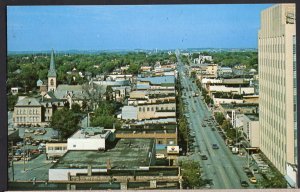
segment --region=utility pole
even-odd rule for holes
[[[11,141],[11,145],[12,157],[12,161],[11,159],[12,165],[12,181],[14,181],[14,162],[13,164],[14,160],[13,161],[14,154],[13,145],[13,141]]]
[[[249,151],[249,147],[248,150],[248,169],[249,167],[249,155],[250,157]]]
[[[25,135],[25,131],[24,134],[23,138],[24,148],[24,152],[23,159],[24,157],[23,166],[24,173],[26,169],[25,166],[26,150],[26,144],[25,139],[26,141],[25,137],[26,139]]]

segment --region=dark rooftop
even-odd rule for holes
[[[64,168],[87,168],[88,165],[92,165],[93,168],[99,168],[106,169],[108,160],[110,161],[111,169],[113,170],[124,169],[122,170],[131,169],[137,169],[140,167],[149,166],[151,162],[149,156],[151,150],[154,145],[154,139],[120,139],[114,148],[106,151],[69,151],[55,164],[51,167],[52,169],[59,168],[59,169]]]

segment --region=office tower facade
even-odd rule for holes
[[[296,15],[295,10],[295,4],[277,4],[261,12],[261,27],[258,34],[258,51],[259,73],[259,93],[260,97],[259,106],[260,145],[260,149],[283,175],[287,175],[287,168],[288,164],[294,165],[297,164],[296,160],[297,152],[295,151],[297,138],[295,134],[297,129],[296,108],[296,77],[295,47],[296,23],[295,19]]]

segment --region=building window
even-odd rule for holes
[[[48,147],[48,150],[53,150],[53,147]]]
[[[73,148],[77,147],[75,146],[77,145],[73,145]]]
[[[54,80],[52,78],[50,81],[50,85],[53,86],[54,84]]]

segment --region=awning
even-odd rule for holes
[[[291,178],[287,175],[284,176],[284,177],[288,183],[288,184],[291,188],[295,188],[296,184],[296,182],[292,180],[294,179]]]

